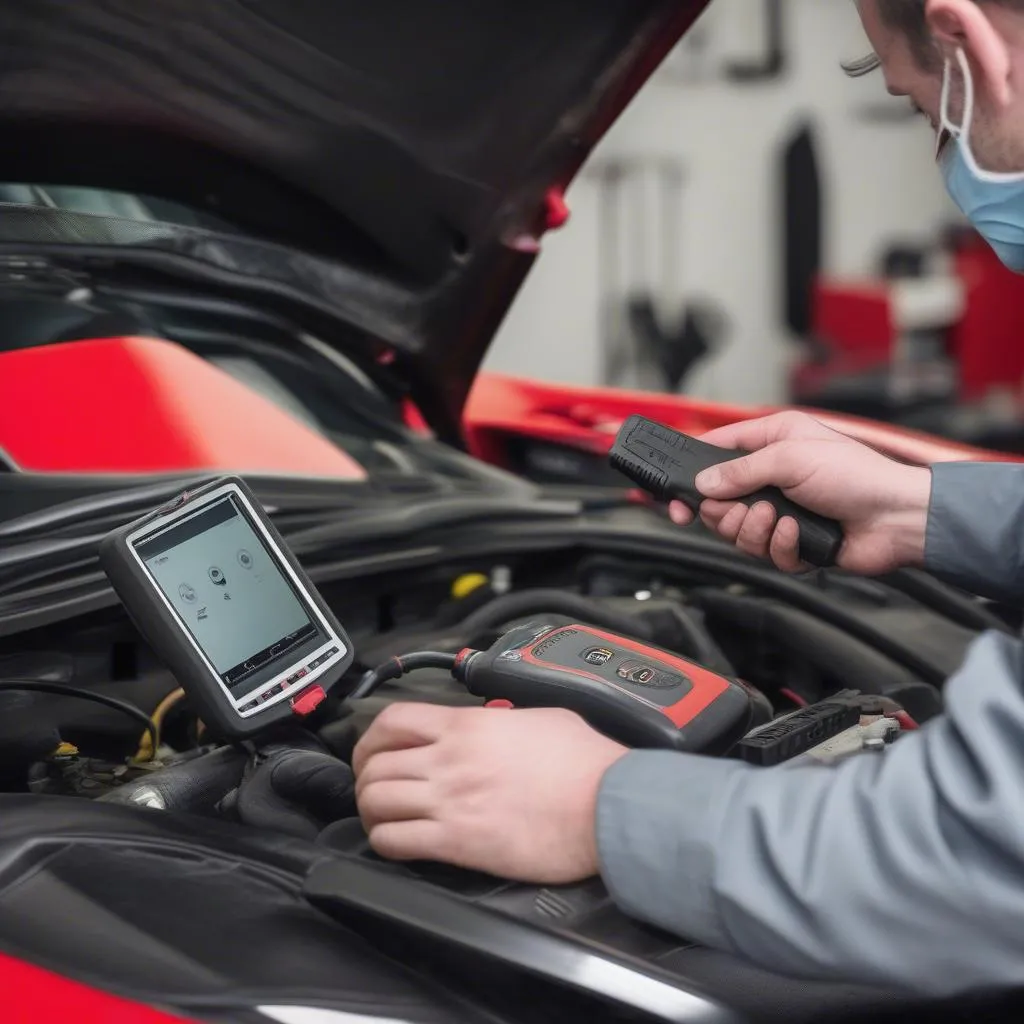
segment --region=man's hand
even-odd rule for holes
[[[697,478],[697,487],[707,499],[701,506],[700,517],[706,525],[747,554],[770,558],[782,570],[793,572],[804,570],[798,554],[799,527],[793,518],[778,520],[771,505],[761,503],[750,509],[734,500],[771,484],[782,489],[786,496],[810,510],[842,522],[846,540],[837,563],[844,569],[872,576],[923,562],[931,477],[930,470],[902,465],[824,425],[804,413],[783,413],[711,431],[701,439],[724,448],[750,450],[752,455],[707,471]],[[671,515],[683,525],[693,519],[689,511],[674,503]]]
[[[394,860],[434,860],[534,884],[563,884],[590,878],[599,872],[595,832],[596,799],[604,772],[628,751],[590,728],[581,718],[565,710],[507,710],[394,703],[379,716],[356,747],[353,759],[358,807],[374,851]]]

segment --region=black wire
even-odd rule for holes
[[[993,630],[1015,636],[1014,630],[998,617],[987,609],[978,601],[922,572],[915,570],[901,570],[884,577],[882,582],[916,601],[927,608],[958,624],[970,629],[987,631]]]
[[[714,641],[709,632],[692,619],[688,611],[681,607],[676,609],[673,620],[685,638],[689,649],[685,652],[703,666],[731,675],[736,673],[725,654]]]
[[[438,652],[412,652],[392,659],[367,673],[356,688],[350,695],[350,699],[359,699],[369,696],[384,683],[396,679],[411,672],[426,668],[437,668],[449,671],[454,669],[457,655]]]
[[[755,563],[745,564],[737,558],[701,551],[685,551],[677,554],[673,559],[677,566],[711,572],[774,594],[787,602],[847,632],[913,673],[914,677],[942,688],[946,681],[946,674],[907,646],[875,627],[861,620],[818,591],[808,586],[804,581],[786,576],[776,570],[763,567]]]
[[[155,756],[159,743],[157,727],[150,717],[137,706],[126,701],[67,685],[41,680],[13,679],[0,680],[0,691],[15,691],[36,692],[79,699],[93,702],[120,711],[136,720],[150,735]]]

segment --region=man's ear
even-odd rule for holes
[[[1012,63],[1010,52],[1005,40],[983,9],[973,0],[926,0],[926,16],[930,34],[945,56],[950,57],[959,49],[963,50],[975,73],[976,83],[990,99],[1001,107],[1007,107],[1013,98],[1010,78]]]

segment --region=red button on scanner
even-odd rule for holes
[[[312,713],[326,698],[326,692],[321,686],[315,685],[308,688],[291,700],[291,708],[295,714],[304,717]]]

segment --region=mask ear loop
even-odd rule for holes
[[[941,152],[945,132],[955,140],[966,164],[973,175],[981,181],[996,184],[1010,184],[1024,182],[1024,171],[1003,173],[984,170],[978,165],[970,145],[970,134],[975,106],[975,90],[972,70],[963,49],[957,48],[956,57],[964,82],[964,106],[962,123],[959,127],[953,124],[949,114],[952,72],[951,63],[948,57],[945,63],[940,105],[940,130],[937,140],[936,157]]]
[[[950,58],[945,58],[944,64],[940,103],[939,127],[936,133],[936,141],[934,157],[937,163],[950,139],[956,141],[959,137],[959,129],[952,125],[949,115],[950,97],[952,70]]]

